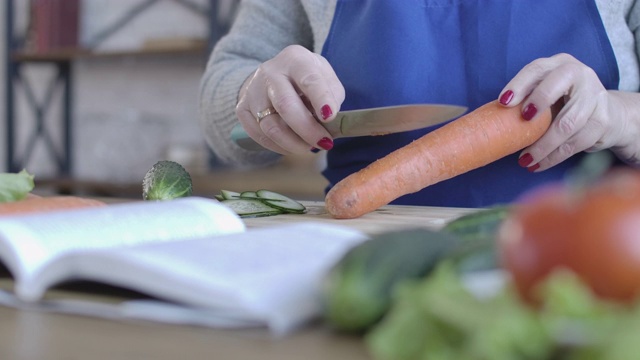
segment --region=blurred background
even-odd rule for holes
[[[319,173],[324,165],[323,153],[283,158],[280,163],[265,169],[238,169],[219,162],[208,149],[200,133],[197,104],[200,79],[211,49],[232,23],[239,1],[235,0],[3,0],[0,7],[0,32],[3,45],[0,49],[1,78],[3,86],[0,90],[0,113],[3,119],[0,128],[0,165],[4,171],[16,172],[24,168],[36,176],[36,191],[44,192],[135,198],[141,196],[141,182],[147,170],[158,160],[167,159],[181,163],[193,176],[195,194],[211,197],[222,189],[241,191],[265,188],[305,200],[321,200],[326,182]]]

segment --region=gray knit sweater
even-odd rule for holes
[[[319,53],[322,49],[331,24],[337,0],[243,0],[232,29],[216,46],[212,53],[202,80],[200,96],[200,122],[206,140],[220,161],[239,167],[254,167],[273,164],[280,156],[270,151],[248,151],[239,147],[229,139],[230,131],[238,121],[235,115],[238,93],[243,82],[261,63],[275,56],[285,47],[292,44],[298,44]],[[640,47],[640,1],[632,0],[596,0],[602,19],[616,55],[620,73],[620,90],[637,92],[640,88],[640,73],[638,60]]]

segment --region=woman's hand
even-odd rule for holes
[[[265,148],[283,154],[308,152],[313,148],[328,150],[333,147],[333,140],[330,135],[318,121],[332,121],[345,98],[345,91],[329,63],[323,57],[297,45],[293,45],[286,48],[272,59],[263,63],[245,82],[240,91],[239,101],[236,108],[237,117],[248,134]],[[275,111],[264,111],[270,109]]]
[[[535,121],[536,114],[550,107],[555,117],[548,131],[534,144],[523,150],[518,163],[530,171],[542,171],[558,164],[573,155],[582,151],[595,151],[611,148],[621,160],[640,167],[640,94],[606,90],[593,70],[568,54],[560,54],[547,58],[537,59],[526,66],[508,83],[501,93],[499,100],[504,106],[515,106],[522,103],[522,115],[524,119]]]

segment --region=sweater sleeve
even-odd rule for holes
[[[633,0],[635,1],[631,1],[631,7],[626,19],[627,20],[629,29],[633,37],[633,54],[636,56],[630,56],[627,64],[628,68],[633,69],[630,72],[632,84],[626,88],[621,87],[621,90],[633,91],[636,92],[640,91],[640,61],[639,63],[640,55],[640,1]]]
[[[218,42],[211,54],[201,81],[199,101],[200,124],[205,139],[215,154],[222,162],[239,167],[255,167],[268,165],[277,161],[281,155],[268,151],[248,151],[241,148],[231,141],[229,136],[232,129],[238,122],[235,112],[239,91],[246,78],[263,62],[272,58],[288,45],[297,44],[313,49],[313,36],[307,15],[299,0],[281,0],[277,1],[259,0],[242,0],[237,16],[229,33]]]
[[[620,76],[619,90],[637,92],[640,86],[640,76],[638,60],[638,46],[640,39],[640,34],[638,30],[638,17],[640,8],[636,5],[636,0],[596,0],[597,5],[606,31],[615,54]]]

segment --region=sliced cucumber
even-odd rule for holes
[[[221,203],[229,207],[241,217],[259,217],[276,215],[282,213],[282,211],[278,209],[272,207],[259,200],[245,199],[231,199],[227,200],[223,200]]]
[[[265,198],[258,196],[255,191],[246,191],[241,193],[240,194],[238,198],[239,199],[243,199],[258,200],[263,201],[267,200],[274,201],[285,201],[283,200]]]
[[[241,194],[238,192],[226,190],[221,190],[220,195],[221,195],[223,199],[228,200],[235,199],[239,199],[239,198]]]
[[[239,194],[240,199],[241,198],[245,198],[254,199],[258,197],[255,191],[244,191]]]
[[[256,195],[262,199],[262,201],[266,203],[270,206],[288,213],[303,213],[306,209],[304,205],[284,195],[271,191],[263,189],[256,191]]]
[[[264,190],[238,192],[227,190],[221,190],[221,193],[214,195],[214,197],[231,208],[242,217],[258,217],[276,215],[286,213],[301,214],[307,211],[304,205],[284,195],[272,191]]]

